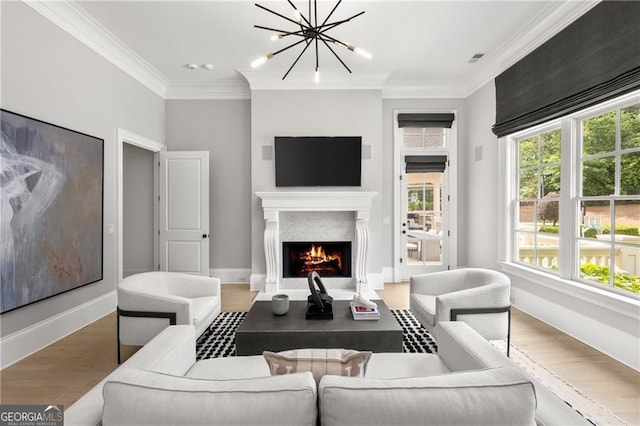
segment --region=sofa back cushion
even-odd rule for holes
[[[536,396],[533,384],[520,371],[507,367],[448,374],[430,377],[397,379],[376,379],[324,376],[320,383],[318,394],[321,420],[323,425],[415,425],[419,424],[448,425],[535,425]]]
[[[133,369],[124,369],[106,382],[103,389],[104,405],[102,421],[104,426],[115,425],[224,425],[238,424],[285,425],[315,425],[317,410],[316,406],[317,396],[316,385],[310,372],[280,376],[235,380],[204,380],[163,374],[149,371]]]

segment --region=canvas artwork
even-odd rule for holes
[[[7,111],[1,110],[0,184],[1,194],[0,228],[1,233],[0,260],[1,289],[0,312],[4,313],[64,292],[101,280],[103,276],[103,171],[104,140]]]

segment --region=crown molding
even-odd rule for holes
[[[127,46],[74,1],[22,0],[29,6],[46,18],[100,55],[164,99],[169,81],[166,77]]]
[[[459,84],[451,82],[420,82],[404,83],[400,82],[395,84],[389,84],[385,85],[382,91],[382,98],[387,99],[437,99],[448,98],[455,99],[467,97],[466,90]]]
[[[535,17],[531,20],[529,25],[523,27],[494,51],[483,58],[482,62],[478,62],[479,67],[478,71],[465,85],[465,97],[469,96],[510,67],[550,39],[599,3],[602,0],[586,0],[583,1],[552,2]]]
[[[385,82],[389,76],[389,72],[379,72],[351,74],[344,70],[329,70],[321,71],[320,76],[320,80],[317,84],[313,80],[313,71],[293,71],[287,76],[286,80],[282,80],[282,73],[265,70],[253,70],[239,69],[238,72],[243,75],[249,83],[251,90],[382,90]]]
[[[251,93],[249,85],[245,80],[240,81],[226,81],[202,83],[194,82],[185,82],[169,83],[166,93],[165,99],[170,100],[242,100],[251,98]]]

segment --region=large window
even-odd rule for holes
[[[624,294],[639,296],[640,289],[640,93],[635,93],[571,116],[513,135],[509,138],[515,158],[511,174],[514,178],[513,198],[512,260],[523,265]]]

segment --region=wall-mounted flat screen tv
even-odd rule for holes
[[[362,140],[361,136],[335,137],[286,137],[276,136],[275,141],[275,159],[276,187],[315,186],[361,186],[361,162]]]

